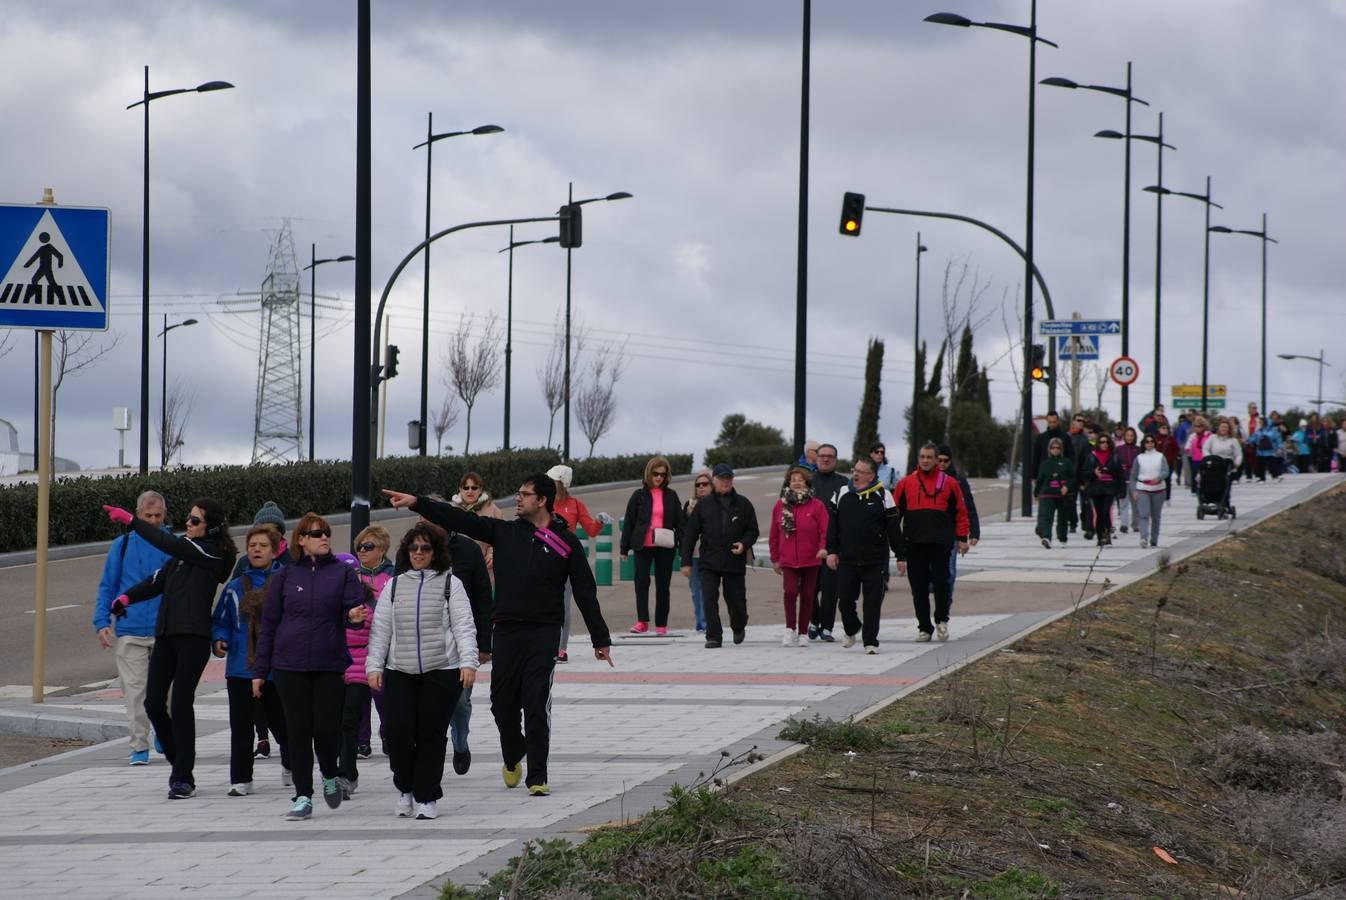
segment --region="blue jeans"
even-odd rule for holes
[[[702,591],[699,568],[699,560],[695,558],[691,562],[691,574],[689,580],[689,585],[693,607],[696,631],[704,631],[706,626],[703,610],[702,599]]]
[[[463,688],[450,719],[450,727],[452,748],[454,753],[460,753],[469,751],[468,740],[472,710],[472,686]]]

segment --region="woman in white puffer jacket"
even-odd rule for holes
[[[469,598],[460,581],[451,574],[447,535],[440,527],[422,522],[412,527],[403,538],[396,555],[396,574],[384,587],[376,607],[365,666],[371,689],[384,689],[384,733],[395,786],[399,793],[395,812],[401,816],[420,819],[436,819],[446,752],[449,721],[462,689],[474,684],[478,660],[475,625]]]

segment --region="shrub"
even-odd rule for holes
[[[789,443],[788,444],[765,445],[714,447],[708,449],[703,453],[704,465],[710,467],[723,462],[735,467],[749,467],[775,465],[786,467],[794,461],[795,457]]]
[[[1206,747],[1203,755],[1213,777],[1223,784],[1268,792],[1306,792],[1313,795],[1339,799],[1346,784],[1340,765],[1340,737],[1334,733],[1269,735],[1251,726],[1241,726],[1219,736]]]
[[[778,739],[807,744],[815,748],[835,750],[850,749],[860,751],[874,750],[882,746],[884,742],[882,734],[870,726],[849,720],[839,721],[815,715],[812,719],[804,720],[789,717],[778,735]]]

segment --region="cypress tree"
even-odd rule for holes
[[[880,382],[884,350],[882,339],[874,338],[868,342],[865,376],[865,385],[859,412],[853,447],[853,459],[867,458],[868,448],[879,440],[878,426],[881,404],[881,391]]]

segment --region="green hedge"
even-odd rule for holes
[[[187,467],[142,476],[137,473],[92,478],[80,477],[54,481],[51,490],[50,539],[52,546],[112,539],[123,530],[108,521],[100,506],[105,503],[133,509],[138,494],[150,488],[166,496],[174,526],[180,526],[192,500],[203,495],[215,498],[225,505],[232,524],[248,523],[264,501],[275,501],[290,519],[312,510],[327,515],[349,512],[351,474],[350,463],[317,461],[268,465]],[[450,496],[463,472],[477,470],[492,494],[510,493],[526,474],[547,470],[559,461],[556,452],[545,448],[495,452],[464,457],[393,457],[374,461],[371,470],[373,508],[386,508],[380,489],[386,487],[420,494],[437,493]],[[36,484],[21,484],[0,488],[0,553],[35,547]],[[571,461],[576,485],[641,479],[648,458],[647,454]],[[669,454],[675,475],[691,472],[691,454]]]
[[[780,445],[724,447],[708,448],[704,454],[704,464],[709,467],[722,462],[741,468],[774,465],[789,466],[796,458],[789,444]]]

